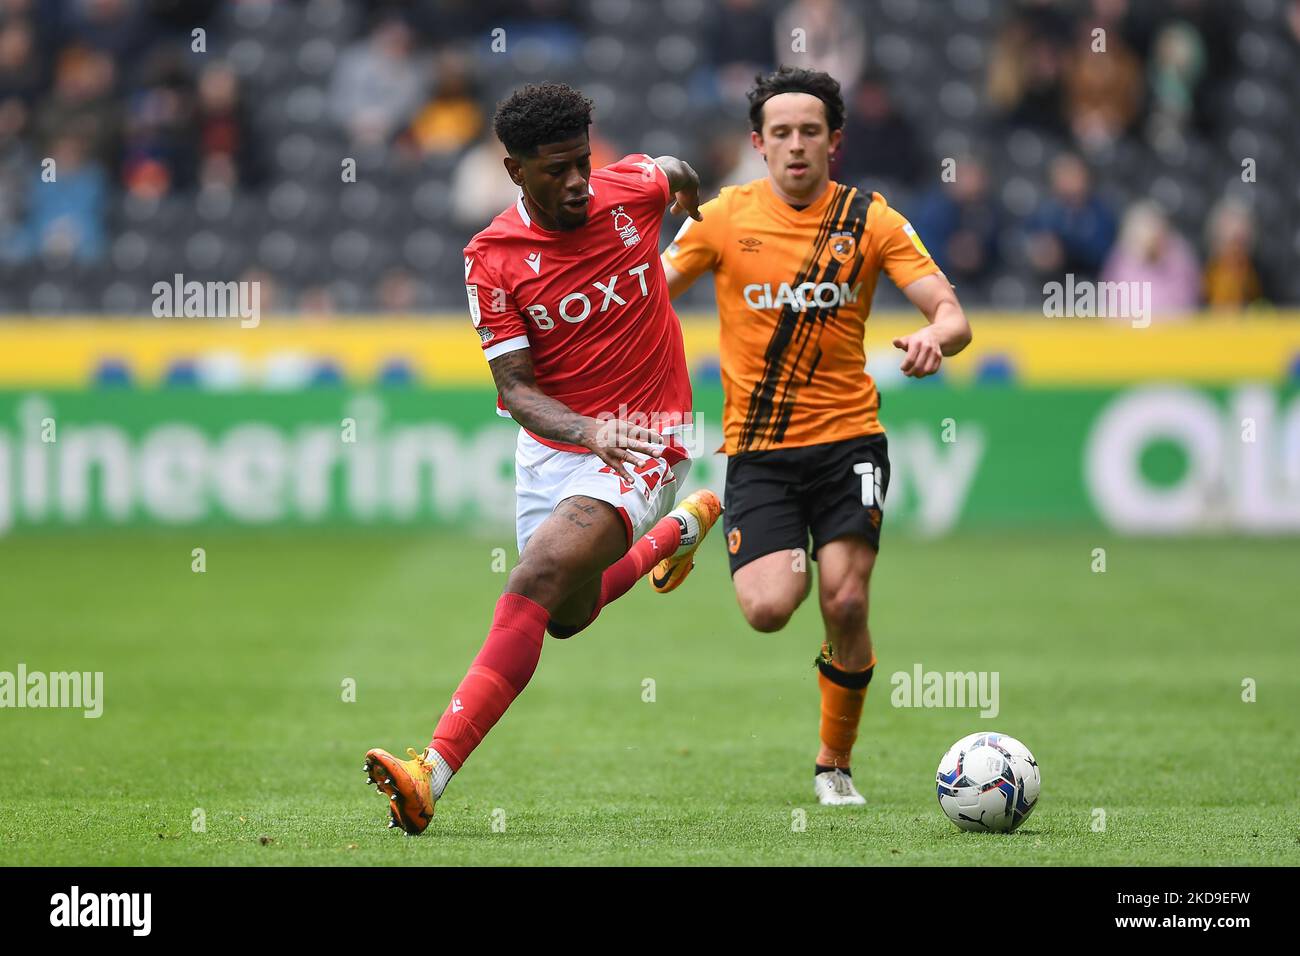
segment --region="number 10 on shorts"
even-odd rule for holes
[[[884,495],[880,470],[870,462],[853,464],[853,472],[862,476],[862,502],[865,507],[883,507],[884,501]]]

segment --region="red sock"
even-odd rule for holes
[[[601,593],[596,611],[627,593],[638,580],[643,577],[661,560],[672,555],[680,547],[681,525],[675,517],[664,517],[649,532],[635,543],[624,556],[608,568],[602,576]]]
[[[521,594],[505,592],[497,603],[491,629],[482,647],[437,724],[431,745],[456,772],[526,686],[538,665],[549,615],[545,608]]]

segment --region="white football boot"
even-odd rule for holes
[[[837,768],[816,774],[814,778],[814,793],[820,804],[837,806],[866,804],[866,799],[855,789],[851,775]]]

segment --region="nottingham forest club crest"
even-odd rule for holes
[[[623,241],[625,247],[630,247],[639,243],[641,239],[636,226],[630,216],[624,210],[621,205],[611,211],[614,227]]]
[[[856,251],[856,239],[852,232],[845,231],[832,233],[830,247],[831,255],[840,263],[846,263],[853,258]]]

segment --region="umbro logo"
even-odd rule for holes
[[[540,252],[534,252],[524,258],[525,263],[530,267],[535,274],[539,274],[541,258]]]

